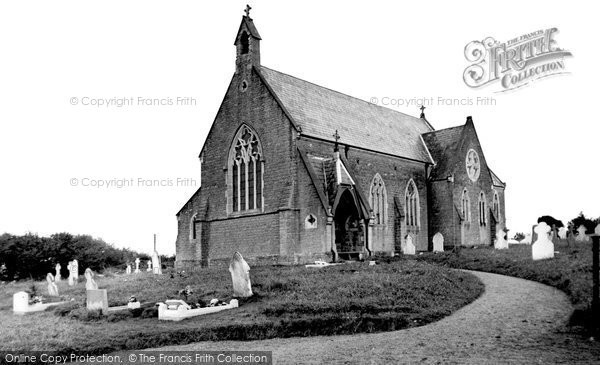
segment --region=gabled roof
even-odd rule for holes
[[[492,177],[493,185],[497,187],[505,188],[506,186],[506,184],[500,180],[500,178],[488,167],[489,170]]]
[[[261,66],[259,71],[270,87],[281,102],[283,107],[301,128],[302,134],[334,142],[333,133],[338,130],[341,144],[367,149],[423,162],[432,163],[426,148],[420,137],[421,133],[431,132],[431,128],[425,120],[411,116],[352,97],[268,68]]]
[[[422,135],[424,141],[432,157],[436,164],[433,169],[430,178],[433,180],[444,179],[453,172],[449,171],[451,159],[460,142],[464,127],[464,125],[459,126],[443,129],[426,133]]]
[[[237,45],[239,35],[243,26],[245,25],[248,30],[249,34],[255,38],[260,40],[262,39],[259,34],[258,31],[255,26],[252,19],[246,16],[243,16],[234,42],[234,45]]]

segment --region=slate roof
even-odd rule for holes
[[[260,72],[287,111],[302,130],[302,134],[334,142],[333,135],[337,129],[341,138],[339,143],[425,162],[432,163],[427,150],[419,135],[433,130],[424,119],[411,116],[352,97],[268,68],[261,65]]]
[[[458,145],[463,131],[464,125],[433,131],[422,135],[424,141],[432,157],[436,164],[431,173],[430,178],[434,180],[441,179],[445,179],[452,172],[448,171],[450,167],[449,164],[454,152]]]
[[[260,34],[259,34],[257,29],[254,24],[252,19],[246,16],[243,16],[237,33],[239,36],[240,30],[241,30],[243,25],[245,24],[251,36],[252,36],[257,39],[261,40]],[[236,38],[233,45],[237,45],[238,39],[237,35]]]

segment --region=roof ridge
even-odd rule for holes
[[[464,127],[464,123],[463,125],[459,125],[451,127],[449,127],[441,129],[435,130],[428,132],[423,133],[423,134],[427,134],[439,132],[446,131],[452,129],[460,128]]]
[[[349,98],[360,101],[368,105],[383,109],[395,113],[408,117],[413,118],[416,120],[422,120],[422,118],[403,113],[399,111],[376,104],[367,101],[351,95],[320,85],[286,73],[267,67],[263,65],[260,65],[261,68],[265,68],[271,71],[279,73],[295,79],[330,91]],[[430,133],[429,131],[425,133]]]

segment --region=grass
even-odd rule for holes
[[[306,268],[302,266],[282,267],[265,266],[252,268],[251,275],[255,297],[241,301],[240,308],[176,322],[158,321],[151,307],[136,318],[128,311],[102,317],[84,310],[85,282],[80,282],[74,288],[61,283],[58,290],[66,299],[73,298],[71,303],[45,312],[20,316],[13,315],[11,309],[12,293],[30,287],[31,281],[0,285],[0,347],[6,350],[36,350],[98,354],[122,350],[146,348],[211,340],[249,340],[279,337],[347,334],[395,330],[426,324],[446,316],[477,298],[484,290],[482,283],[472,275],[413,260],[401,260],[368,267],[367,263],[351,263],[319,269]],[[108,275],[97,280],[100,288],[107,288],[110,306],[126,304],[130,295],[135,295],[140,301],[152,303],[178,297],[177,291],[189,284],[196,294],[189,298],[189,303],[217,298],[227,301],[231,298],[231,278],[226,268],[208,268],[185,277],[156,276],[145,274],[122,276]],[[38,282],[38,291],[46,292],[44,284]]]
[[[556,288],[566,293],[575,309],[570,324],[577,327],[584,327],[588,330],[592,330],[591,304],[592,300],[592,260],[591,243],[579,243],[569,246],[566,241],[555,244],[555,251],[558,251],[554,259],[535,261],[531,260],[531,245],[511,245],[508,250],[496,250],[491,247],[463,248],[458,255],[450,252],[433,254],[428,253],[419,256],[415,259],[454,268],[467,269],[501,274],[539,282]]]

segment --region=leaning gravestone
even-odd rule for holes
[[[54,277],[51,272],[47,274],[48,290],[48,295],[51,296],[59,296],[57,285],[56,285]]]
[[[410,234],[406,236],[406,240],[405,244],[403,248],[403,254],[408,255],[415,255],[416,253],[416,248],[413,242],[413,239],[411,235]]]
[[[507,240],[505,238],[505,233],[503,228],[499,226],[497,229],[496,236],[496,240],[494,244],[495,249],[501,250],[502,249],[508,249],[509,247]]]
[[[577,230],[578,234],[576,237],[576,241],[581,242],[588,242],[589,240],[589,238],[586,234],[586,229],[584,225],[580,225]]]
[[[567,234],[568,230],[566,227],[560,227],[558,233],[559,238],[563,240],[567,238]]]
[[[443,252],[444,250],[444,239],[443,235],[439,232],[434,235],[432,240],[433,242],[433,252]]]
[[[239,252],[235,252],[229,266],[229,270],[231,274],[232,278],[233,285],[234,297],[249,297],[253,295],[251,285],[249,274],[250,268],[247,262],[243,258]]]
[[[545,222],[540,222],[535,229],[537,235],[537,239],[532,245],[532,260],[539,260],[546,259],[554,257],[554,245],[549,238],[549,234],[550,228]]]
[[[60,263],[57,263],[55,267],[56,274],[55,275],[54,281],[56,282],[60,282],[61,280],[61,275],[60,273],[61,267]]]
[[[89,268],[88,267],[85,271],[84,275],[86,279],[86,290],[97,290],[98,286],[94,279],[94,275],[93,271]]]

